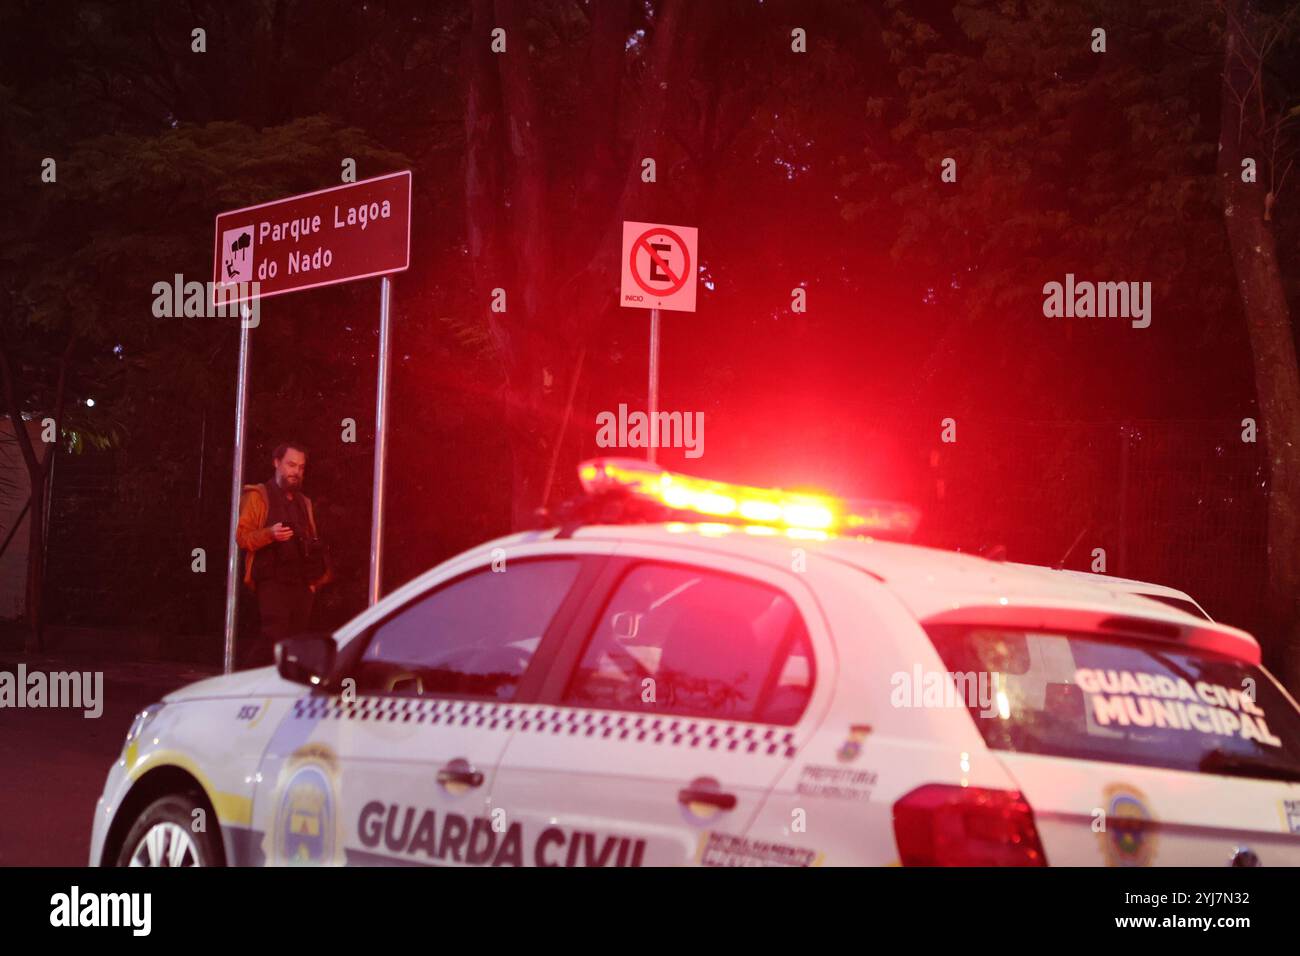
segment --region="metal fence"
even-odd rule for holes
[[[1258,610],[1264,593],[1265,519],[1264,446],[1243,442],[1239,423],[1221,421],[1052,422],[962,419],[957,442],[944,444],[916,438],[911,450],[921,470],[916,499],[924,514],[920,543],[986,554],[1002,548],[1008,560],[1092,571],[1095,548],[1104,550],[1106,573],[1176,586],[1192,594],[1213,617],[1257,631],[1262,623]],[[211,620],[223,572],[220,535],[176,532],[174,540],[140,540],[139,531],[118,513],[127,495],[110,454],[61,457],[55,477],[47,583],[51,620],[64,623],[124,623],[161,604],[177,604],[188,627]],[[208,574],[190,574],[190,549],[194,540],[210,542]],[[158,507],[187,521],[188,505],[166,499],[180,495],[163,483]],[[911,430],[915,436],[936,434],[933,426]]]

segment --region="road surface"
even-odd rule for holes
[[[110,764],[119,756],[127,729],[137,711],[174,689],[218,672],[189,665],[149,662],[120,663],[81,658],[32,657],[13,652],[1,652],[0,671],[17,675],[19,662],[25,664],[28,672],[103,671],[103,714],[95,720],[85,717],[82,710],[0,708],[0,831],[0,866],[33,865],[86,865],[92,814]]]

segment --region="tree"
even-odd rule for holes
[[[889,47],[898,78],[898,96],[882,91],[869,108],[886,119],[892,135],[867,149],[871,181],[856,192],[849,213],[870,217],[895,239],[892,254],[926,309],[915,320],[932,333],[914,381],[915,398],[938,416],[1060,419],[1059,448],[1026,448],[1046,478],[1060,484],[1058,526],[1060,555],[1082,526],[1112,536],[1120,529],[1096,527],[1122,489],[1107,494],[1080,477],[1098,458],[1069,420],[1215,418],[1230,424],[1252,413],[1255,396],[1268,446],[1268,552],[1241,569],[1218,562],[1212,573],[1245,594],[1266,573],[1271,604],[1267,618],[1255,618],[1266,654],[1293,687],[1298,686],[1297,597],[1300,593],[1300,403],[1284,272],[1279,266],[1296,232],[1295,208],[1279,200],[1289,164],[1286,104],[1296,102],[1296,77],[1281,66],[1295,60],[1294,12],[1267,14],[1281,5],[1249,0],[1219,6],[1208,2],[1115,3],[1104,0],[1068,5],[1041,0],[996,4],[960,1],[950,4],[889,3]],[[1043,284],[1071,272],[1080,278],[1150,279],[1156,311],[1149,330],[1043,318]],[[1204,500],[1180,474],[1164,488],[1146,487],[1147,500],[1188,498],[1183,521],[1214,529],[1254,511],[1255,499]],[[1010,502],[998,517],[1026,542],[1046,538],[1041,518]],[[1200,445],[1204,467],[1215,468],[1215,444],[1237,440],[1231,430]],[[957,161],[957,182],[943,183],[938,173],[945,156]],[[1258,183],[1242,180],[1245,157],[1257,160]],[[1105,27],[1108,49],[1094,52],[1091,33]],[[1213,549],[1212,531],[1180,539]],[[1231,610],[1254,615],[1250,600]]]
[[[97,136],[82,140],[59,165],[56,182],[41,185],[35,149],[20,148],[7,184],[26,213],[0,225],[4,313],[0,318],[0,392],[27,467],[31,488],[26,617],[30,626],[29,650],[40,650],[44,628],[43,567],[46,491],[56,451],[133,443],[139,468],[127,476],[112,512],[130,512],[150,530],[139,539],[145,561],[159,562],[157,537],[177,531],[174,511],[156,508],[158,487],[176,484],[171,470],[195,456],[193,404],[207,393],[225,393],[230,382],[218,379],[211,360],[234,341],[235,322],[155,315],[156,283],[171,284],[175,274],[203,282],[210,274],[210,236],[190,225],[209,218],[213,196],[224,205],[237,206],[314,186],[304,167],[315,154],[350,155],[373,165],[401,166],[403,157],[374,147],[359,131],[316,116],[259,131],[235,123],[181,125],[157,134]],[[43,457],[31,440],[24,422],[53,418],[59,439]],[[301,385],[300,365],[277,377],[273,387],[291,390]],[[259,341],[286,334],[284,324],[266,323]],[[257,168],[255,188],[244,172]],[[159,578],[156,566],[146,577]]]
[[[501,396],[513,451],[513,522],[526,527],[551,493],[558,459],[573,459],[578,444],[565,424],[583,415],[583,365],[617,309],[618,252],[622,220],[701,222],[717,204],[727,163],[743,165],[745,183],[754,175],[752,154],[738,154],[737,143],[786,158],[772,147],[773,130],[751,123],[761,103],[777,114],[790,102],[802,120],[824,92],[796,69],[793,83],[777,65],[790,63],[791,28],[809,12],[801,4],[776,2],[759,9],[733,0],[703,4],[667,0],[648,5],[622,0],[581,5],[565,2],[529,4],[519,0],[476,0],[465,48],[465,187],[466,231],[480,306],[486,315],[501,367]],[[869,7],[824,3],[813,16],[822,26],[817,42],[851,76],[858,69],[842,51],[856,48],[875,20]],[[833,157],[836,146],[808,138],[799,145],[811,153]],[[494,289],[506,291],[506,312],[488,310]],[[505,30],[505,52],[492,51],[492,30]],[[657,181],[643,181],[643,160],[654,159]],[[816,124],[794,121],[792,129],[807,138]]]
[[[79,283],[91,281],[112,263],[87,255],[58,258],[48,254],[59,239],[82,229],[81,211],[66,203],[55,182],[44,182],[41,156],[30,134],[29,112],[18,106],[9,90],[0,87],[0,135],[13,146],[8,155],[0,200],[7,209],[23,209],[24,216],[8,216],[0,227],[0,355],[0,397],[28,474],[28,548],[25,596],[28,629],[27,650],[42,651],[45,620],[43,587],[47,493],[51,471],[60,447],[76,452],[89,444],[104,448],[118,436],[117,423],[108,415],[93,422],[75,402],[76,396],[112,391],[113,369],[100,360],[86,360],[87,352],[105,331],[100,321],[101,299],[78,294]],[[27,422],[39,421],[41,448],[33,440]]]
[[[1295,39],[1296,8],[1279,15],[1268,14],[1257,0],[1231,0],[1225,3],[1224,45],[1218,163],[1224,218],[1241,305],[1248,326],[1260,415],[1260,429],[1268,452],[1268,547],[1266,561],[1268,611],[1277,644],[1273,649],[1282,665],[1284,679],[1293,692],[1300,692],[1300,370],[1297,366],[1295,337],[1279,259],[1274,214],[1295,157],[1287,142],[1287,126],[1300,110],[1283,111],[1276,105],[1278,93],[1296,94],[1266,69],[1269,58]]]

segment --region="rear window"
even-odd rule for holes
[[[993,749],[1268,779],[1300,780],[1300,715],[1269,677],[1258,668],[1238,661],[1189,648],[1073,632],[940,624],[927,629],[947,668],[968,691],[963,701],[988,745]]]

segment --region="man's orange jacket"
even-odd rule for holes
[[[273,531],[265,525],[269,507],[265,484],[250,484],[244,486],[236,535],[237,545],[246,552],[244,582],[251,588],[255,587],[252,570],[256,552],[274,541]],[[298,492],[303,501],[313,539],[319,537],[311,501],[306,495]],[[325,573],[309,585],[316,590],[333,579],[332,571],[327,558]]]

